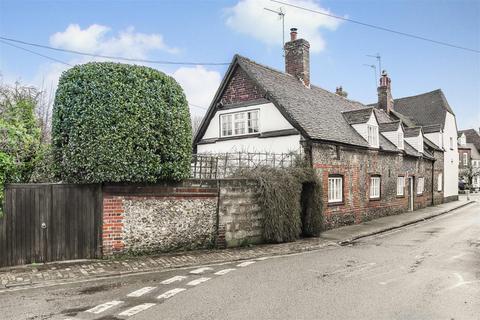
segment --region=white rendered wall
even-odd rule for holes
[[[239,138],[235,139],[218,141],[214,143],[204,144],[197,145],[197,153],[215,153],[238,152],[258,152],[281,153],[287,153],[291,151],[298,151],[300,148],[300,142],[301,136],[299,134],[287,136],[263,138],[245,136],[244,138]],[[289,123],[272,103],[264,104],[244,107],[226,110],[218,110],[212,118],[202,139],[220,138],[220,115],[228,113],[232,113],[250,110],[259,110],[259,133],[279,130],[294,129],[294,127]]]
[[[264,104],[251,106],[232,109],[224,110],[219,110],[212,118],[204,135],[201,139],[220,138],[220,125],[219,116],[223,114],[239,112],[248,110],[252,110],[259,109],[259,132],[265,132],[279,130],[290,129],[294,128],[283,116],[278,110],[273,103]]]
[[[249,138],[219,141],[209,144],[201,144],[197,145],[197,153],[215,153],[248,152],[288,153],[292,151],[297,152],[300,148],[300,135],[293,135],[289,136],[276,137],[262,138]]]
[[[442,133],[440,132],[432,132],[434,133],[429,133],[425,134],[426,139],[427,138],[437,146],[441,148],[443,148],[441,141],[442,141],[441,137]]]
[[[368,125],[370,125],[377,126],[378,129],[378,124],[378,123],[375,116],[374,117],[374,113],[372,112],[369,119],[366,123],[357,124],[353,124],[352,126],[368,143]],[[377,142],[379,143],[379,136]],[[375,146],[373,147],[377,147],[379,146]]]
[[[458,174],[459,156],[457,146],[457,129],[455,116],[448,112],[446,114],[445,124],[443,132],[444,150],[445,148],[444,157],[444,197],[457,196],[458,194]],[[450,147],[450,138],[453,138],[453,143],[452,150]]]
[[[399,134],[403,132],[402,128],[400,125],[396,132],[394,131],[382,132],[383,135],[398,148],[402,150],[403,150],[403,148],[399,148],[399,143],[398,138]]]
[[[408,143],[419,152],[423,153],[424,149],[423,148],[423,137],[421,133],[417,136],[411,137],[406,137],[405,140]]]

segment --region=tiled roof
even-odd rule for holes
[[[373,108],[363,108],[361,109],[349,111],[344,111],[343,114],[348,123],[352,125],[353,124],[367,123],[372,113]]]
[[[407,142],[405,140],[404,145],[404,150],[407,155],[418,157],[422,156],[422,154],[420,153]]]
[[[353,101],[312,85],[310,88],[305,87],[299,80],[289,74],[278,71],[250,60],[237,54],[236,58],[239,64],[252,79],[257,84],[267,93],[267,98],[273,102],[284,114],[298,130],[312,139],[332,141],[364,147],[368,147],[368,143],[344,119],[342,112],[356,110],[367,107],[359,102]]]
[[[372,106],[376,116],[378,122],[381,123],[389,123],[395,120],[396,119],[392,119],[384,110],[376,108],[372,105],[370,106]]]
[[[397,120],[397,121],[381,123],[379,124],[379,128],[380,132],[386,132],[393,131],[397,131],[399,127],[400,123],[401,122]]]
[[[424,133],[428,133],[439,132],[442,128],[440,124],[433,124],[435,125],[431,125],[423,126],[422,128]]]
[[[367,122],[373,111],[381,127],[387,130],[393,127],[397,128],[400,124],[399,117],[395,117],[395,114],[391,117],[382,110],[366,106],[356,101],[350,100],[315,86],[306,87],[297,79],[291,75],[257,63],[245,57],[236,54],[226,75],[233,73],[234,66],[238,65],[243,69],[254,83],[266,93],[265,98],[274,103],[285,118],[304,136],[314,140],[338,142],[361,147],[368,147],[368,143],[350,124]],[[396,152],[403,152],[380,133],[379,142],[381,150]],[[221,87],[207,112],[207,116],[202,121],[201,127],[205,128],[215,112],[215,102],[222,91]],[[406,146],[404,153],[418,157],[423,156],[410,146]],[[203,134],[200,129],[195,138],[196,144]],[[419,133],[421,129],[417,127],[410,131]],[[228,78],[226,77],[221,84],[225,84]],[[410,121],[410,126],[415,127],[414,123]]]
[[[466,130],[461,130],[457,133],[459,133],[459,137],[463,132],[465,134],[466,138],[466,142],[474,144],[478,151],[480,152],[480,135],[476,130],[472,129],[468,129]]]
[[[382,150],[395,152],[401,152],[401,150],[396,147],[396,146],[385,137],[381,134],[379,134],[379,141],[380,149]]]
[[[419,135],[421,131],[421,127],[414,127],[412,128],[405,128],[404,131],[404,136],[407,137],[415,137]]]
[[[438,89],[433,91],[413,96],[396,99],[394,99],[394,111],[411,119],[415,124],[420,126],[439,125],[443,128],[445,123],[445,117],[447,111],[454,115],[454,114],[447,101],[441,89]]]

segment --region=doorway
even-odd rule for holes
[[[409,211],[413,211],[414,209],[414,177],[409,177],[408,179],[409,183],[408,190],[409,190],[408,199],[408,209]]]

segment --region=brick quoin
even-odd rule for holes
[[[123,215],[124,211],[123,204],[123,197],[119,196],[104,196],[103,201],[103,224],[102,228],[103,252],[103,256],[108,256],[123,250],[124,246],[122,238],[123,224]]]
[[[239,67],[237,67],[225,90],[221,100],[222,104],[226,105],[261,99],[265,97],[265,92],[254,84],[244,70]]]
[[[143,200],[150,199],[173,200],[189,200],[210,198],[214,198],[218,197],[218,189],[207,187],[178,187],[176,188],[170,187],[168,188],[158,188],[153,195],[151,190],[145,195],[140,194],[136,195],[129,195],[110,193],[104,193],[103,200],[103,215],[102,238],[103,244],[102,248],[103,256],[111,256],[116,254],[123,253],[125,249],[124,234],[123,230],[124,226],[124,200]],[[224,231],[218,238],[219,244],[224,246]]]

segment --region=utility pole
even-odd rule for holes
[[[272,9],[266,8],[263,9],[277,14],[280,20],[281,19],[282,21],[282,55],[285,56],[284,48],[285,40],[285,12],[284,12],[282,7],[281,6],[278,10],[278,11]]]

